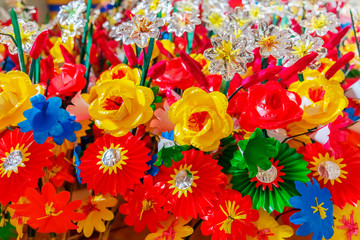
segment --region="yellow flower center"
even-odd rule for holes
[[[252,7],[249,11],[250,16],[254,19],[257,19],[259,16],[261,12],[259,7]]]
[[[51,178],[55,176],[62,170],[62,166],[56,165],[55,166],[51,168],[52,169],[48,171],[49,177]]]
[[[136,30],[134,30],[130,36],[131,37],[138,33],[146,33],[150,31],[151,29],[151,24],[152,26],[153,22],[149,21],[149,19],[144,16],[140,16],[140,17],[137,23],[134,21],[133,21],[135,25],[136,26]],[[131,19],[133,20],[133,18]]]
[[[221,225],[219,229],[224,231],[227,234],[231,234],[231,226],[234,221],[238,220],[242,220],[246,219],[246,214],[243,213],[243,211],[239,211],[238,213],[238,210],[240,206],[235,204],[237,203],[234,201],[227,201],[226,203],[225,201],[226,209],[225,211],[223,207],[223,206],[220,205],[220,208],[227,218],[223,221],[217,224],[217,225]]]
[[[128,159],[129,158],[125,155],[128,151],[120,147],[120,144],[116,145],[115,147],[113,143],[110,144],[112,145],[108,148],[104,147],[102,152],[100,151],[98,156],[96,157],[100,159],[100,161],[96,165],[100,165],[99,170],[103,169],[103,173],[107,172],[108,171],[110,175],[114,172],[116,175],[118,169],[122,170],[122,166],[127,164],[124,160]]]
[[[278,41],[276,36],[270,36],[268,37],[262,37],[262,38],[258,43],[262,49],[264,49],[266,51],[270,51],[272,47],[273,47],[280,42]]]
[[[300,40],[291,48],[293,49],[292,53],[295,55],[297,55],[301,58],[308,54],[311,49],[313,45],[313,42],[311,42],[308,44],[307,44],[301,40]]]
[[[23,44],[27,43],[31,38],[32,35],[36,33],[36,31],[26,32],[25,33],[23,27],[20,22],[19,24],[20,34],[20,35],[22,43]],[[15,39],[15,35],[14,33],[10,33],[10,35],[12,35]],[[11,26],[13,26],[12,24]]]
[[[320,14],[320,16],[316,17],[318,16],[313,16],[310,22],[311,26],[314,30],[318,30],[324,28],[327,24],[328,26],[328,21],[326,15],[322,14]]]
[[[15,148],[11,147],[10,152],[5,152],[5,158],[1,158],[2,162],[0,162],[0,173],[2,178],[5,174],[9,178],[12,172],[17,173],[18,173],[18,168],[21,167],[25,167],[25,166],[24,162],[29,161],[28,157],[31,153],[27,153],[28,148],[23,144],[20,148],[18,143]]]
[[[173,193],[171,194],[176,195],[174,194],[178,193],[178,198],[179,198],[184,194],[185,198],[186,197],[188,192],[192,193],[192,187],[197,187],[197,184],[193,181],[199,179],[199,176],[194,176],[199,172],[197,171],[191,171],[192,165],[187,166],[187,164],[183,165],[185,166],[181,165],[178,169],[174,169],[174,174],[169,176],[173,179],[167,182],[172,185],[168,188],[170,189],[174,188]]]
[[[155,11],[157,8],[159,4],[160,0],[153,0],[150,5],[150,9],[151,11]]]
[[[142,218],[143,212],[146,211],[150,210],[151,209],[155,207],[153,206],[157,203],[153,203],[151,200],[149,201],[146,199],[145,198],[142,202],[142,211],[141,211],[139,220],[143,219]]]
[[[216,53],[217,51],[217,55],[216,59],[226,61],[230,63],[231,62],[235,60],[235,57],[238,51],[240,51],[240,49],[235,49],[235,51],[232,47],[232,45],[231,41],[226,42],[228,41],[223,40],[221,46],[215,48]]]
[[[330,180],[331,184],[334,185],[335,181],[341,183],[341,178],[346,178],[345,174],[349,173],[343,170],[343,169],[346,165],[347,164],[342,164],[340,163],[344,160],[342,158],[336,159],[335,159],[333,155],[331,158],[327,152],[324,157],[322,154],[319,154],[318,158],[314,157],[313,156],[313,160],[316,162],[312,162],[313,167],[309,169],[314,172],[314,177],[318,176],[318,181],[321,181],[323,178],[325,184]]]
[[[214,26],[216,28],[218,28],[222,26],[224,19],[221,15],[216,12],[212,12],[214,13],[211,13],[208,19],[210,24]]]
[[[316,203],[316,208],[315,206],[311,206],[312,209],[314,209],[313,214],[316,214],[314,213],[319,212],[321,219],[325,219],[327,216],[326,217],[326,212],[328,209],[321,206],[325,204],[323,203],[322,202],[319,206],[317,199],[317,197],[315,197]]]
[[[37,220],[41,220],[47,218],[51,216],[58,216],[63,213],[63,210],[60,211],[56,213],[55,214],[56,210],[53,206],[54,203],[53,202],[49,203],[47,202],[45,205],[45,212],[46,216],[38,218],[37,219]]]

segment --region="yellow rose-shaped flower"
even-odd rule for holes
[[[314,70],[307,68],[304,70],[303,74],[304,80],[312,80],[317,78],[321,78],[325,80],[334,81],[340,83],[345,79],[345,76],[342,70],[338,70],[330,79],[327,79],[325,76],[326,72],[330,69],[329,68],[336,62],[326,58],[324,58],[319,61],[322,63],[323,67],[322,71],[320,73],[318,69]]]
[[[172,105],[169,111],[169,118],[175,125],[174,134],[175,132],[175,140],[182,145],[192,145],[203,151],[211,151],[217,149],[220,143],[220,139],[224,138],[230,135],[233,129],[233,121],[229,114],[227,114],[228,102],[224,94],[216,92],[207,93],[201,89],[196,87],[191,87],[184,91],[183,98]]]
[[[288,90],[295,92],[302,98],[302,102],[301,106],[304,111],[301,122],[296,123],[300,126],[306,129],[317,127],[319,125],[325,125],[335,120],[337,116],[342,114],[343,109],[348,106],[348,99],[344,96],[344,92],[339,83],[333,81],[329,81],[323,78],[319,77],[312,80],[306,80],[302,82],[298,81],[291,84]]]
[[[28,109],[32,107],[30,100],[31,97],[41,92],[42,88],[38,85],[33,85],[28,75],[22,72],[18,71],[11,71],[6,74],[0,73],[0,129],[4,129],[6,127],[10,125],[16,125],[20,122],[24,120],[23,112]]]
[[[109,70],[103,72],[100,76],[100,78],[96,83],[97,86],[103,82],[118,79],[124,79],[133,81],[137,86],[140,82],[141,76],[141,70],[140,70],[136,68],[134,69],[129,66],[125,64],[122,63],[115,66]]]
[[[113,81],[108,81],[104,82],[96,89],[97,97],[89,106],[89,114],[95,121],[96,126],[106,131],[115,136],[122,136],[128,133],[130,129],[134,128],[150,120],[153,114],[153,110],[150,106],[154,100],[154,96],[152,90],[146,87],[140,86],[136,86],[133,81],[127,80],[115,80]]]

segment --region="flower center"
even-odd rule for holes
[[[225,211],[222,205],[220,205],[220,208],[227,218],[223,221],[217,224],[218,225],[222,224],[221,225],[219,229],[224,231],[227,234],[231,234],[231,226],[234,221],[238,220],[242,220],[246,219],[246,215],[245,213],[244,215],[242,211],[237,212],[239,208],[239,206],[238,204],[237,206],[235,201],[227,201],[226,203],[225,201],[226,209]]]
[[[0,160],[0,174],[2,178],[6,173],[7,177],[11,177],[10,176],[12,172],[18,173],[18,168],[21,167],[25,167],[24,161],[25,162],[29,160],[27,157],[31,154],[26,152],[27,148],[22,145],[20,148],[18,143],[15,148],[11,147],[10,151],[5,153],[5,157],[1,159],[2,164]]]
[[[259,17],[261,12],[259,7],[252,7],[249,11],[250,16],[254,19],[260,18]]]
[[[214,13],[211,13],[209,17],[208,18],[208,19],[211,24],[212,25],[217,28],[222,26],[224,18],[216,12],[212,12]]]
[[[311,50],[313,46],[313,42],[311,42],[308,44],[300,40],[291,48],[295,51],[293,51],[291,52],[295,55],[297,55],[301,58],[308,54],[310,50]]]
[[[324,99],[325,92],[322,87],[321,85],[320,87],[312,89],[311,87],[308,92],[309,96],[309,97],[314,103],[320,101]]]
[[[157,8],[159,4],[160,0],[153,0],[150,5],[150,9],[151,11],[155,11]]]
[[[110,144],[112,145],[108,148],[104,147],[104,150],[99,152],[100,155],[97,156],[97,158],[102,159],[96,164],[100,166],[99,170],[103,169],[103,173],[104,173],[109,170],[109,174],[112,174],[112,172],[117,173],[117,169],[118,169],[122,170],[123,166],[121,165],[126,165],[126,164],[125,160],[129,158],[124,154],[128,151],[121,148],[120,149],[120,144],[116,145],[115,147],[113,143]]]
[[[81,207],[82,212],[87,216],[93,211],[101,211],[96,207],[98,206],[91,201],[87,201],[89,202],[85,205]]]
[[[357,236],[357,235],[359,231],[358,227],[358,223],[355,223],[354,218],[354,211],[352,211],[349,221],[347,220],[345,216],[342,217],[344,218],[338,221],[343,224],[344,224],[343,226],[339,226],[336,228],[341,229],[347,229],[347,233],[348,239],[350,239],[351,240],[352,236]]]
[[[260,182],[265,183],[270,183],[274,181],[276,179],[277,175],[277,170],[275,166],[273,165],[271,165],[271,168],[267,170],[263,170],[259,168],[258,169],[258,175],[257,173],[256,177]]]
[[[321,177],[328,179],[333,180],[337,179],[340,175],[341,174],[341,170],[337,163],[330,161],[324,161],[320,163],[318,167],[318,172]]]
[[[315,206],[311,206],[312,209],[314,209],[313,214],[316,214],[314,213],[319,212],[321,219],[325,219],[327,216],[326,217],[326,212],[328,209],[329,208],[325,208],[321,206],[324,205],[324,202],[319,205],[317,199],[317,197],[315,197],[316,203],[316,208]]]
[[[178,172],[175,177],[175,183],[176,187],[182,190],[184,190],[188,188],[192,185],[193,181],[193,174],[188,170],[182,170]]]
[[[107,110],[119,110],[123,103],[123,101],[122,97],[118,96],[111,96],[110,98],[106,98],[103,104],[103,108]]]
[[[270,36],[268,37],[262,37],[262,38],[259,42],[260,47],[266,51],[270,51],[272,49],[270,48],[276,47],[274,46],[280,42],[276,39],[278,37],[274,36]]]
[[[271,236],[275,236],[275,234],[273,233],[271,233],[270,229],[266,228],[263,229],[258,231],[257,239],[260,240],[268,240],[268,237]]]
[[[326,15],[322,14],[319,15],[321,16],[313,16],[311,20],[311,24],[312,28],[316,30],[324,28],[327,24],[328,26],[328,21]]]
[[[58,216],[63,213],[63,210],[59,211],[60,212],[55,213],[56,209],[53,206],[54,203],[52,201],[51,203],[47,202],[45,205],[45,212],[46,216],[38,218],[35,220],[40,220],[53,216]]]
[[[151,200],[149,201],[146,199],[145,198],[142,202],[142,211],[141,211],[139,220],[143,219],[142,218],[143,212],[146,211],[150,210],[151,209],[155,207],[153,206],[157,203],[153,203]]]
[[[146,33],[150,31],[151,29],[151,24],[152,26],[153,22],[149,21],[149,19],[144,16],[141,16],[138,21],[138,23],[134,22],[135,25],[137,29],[138,34],[139,33]],[[133,34],[131,34],[130,36],[131,38]],[[137,31],[133,32],[135,34],[136,32]]]
[[[118,163],[121,159],[121,154],[119,150],[117,149],[111,148],[106,150],[102,157],[102,163],[106,166],[111,167]]]
[[[56,165],[55,166],[51,168],[48,172],[49,173],[49,177],[51,178],[55,176],[62,170],[62,166]]]
[[[205,126],[208,119],[209,119],[209,115],[208,112],[199,112],[195,113],[192,113],[188,121],[188,128],[193,131],[201,131],[204,127]]]

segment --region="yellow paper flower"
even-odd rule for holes
[[[115,66],[109,70],[105,71],[100,75],[100,79],[96,82],[96,86],[98,86],[102,83],[106,81],[109,81],[117,79],[123,79],[130,80],[134,82],[134,84],[139,85],[141,77],[141,70],[137,69],[138,68],[133,69],[129,66],[125,64],[122,63]]]
[[[257,235],[258,236],[254,237],[247,236],[247,240],[267,239],[268,240],[283,240],[283,239],[291,237],[294,233],[293,229],[290,226],[286,225],[279,225],[279,223],[269,214],[261,208],[259,210],[259,218],[254,224],[257,228],[258,230]]]
[[[175,141],[183,145],[192,145],[203,151],[211,151],[217,149],[220,143],[220,139],[224,138],[230,135],[233,129],[233,121],[229,114],[227,114],[228,102],[224,94],[216,92],[207,93],[201,89],[196,87],[192,87],[184,90],[183,98],[179,100],[170,107],[169,114],[169,118],[175,125]]]
[[[54,45],[50,50],[50,54],[51,54],[54,60],[54,63],[62,63],[65,61],[63,55],[61,51],[60,46],[61,45],[67,49],[71,54],[74,48],[74,39],[69,37],[65,44],[62,42],[61,38],[56,37],[58,38],[56,38],[51,38],[50,40]]]
[[[190,226],[183,226],[185,225],[193,219],[189,217],[188,220],[184,220],[183,218],[175,219],[173,215],[171,215],[169,219],[167,221],[161,222],[162,227],[164,228],[159,228],[157,232],[155,233],[151,233],[146,236],[145,240],[166,240],[170,239],[175,240],[182,240],[193,233],[193,228]]]
[[[79,234],[82,230],[85,237],[90,237],[95,229],[100,232],[104,232],[106,230],[105,226],[104,221],[111,221],[114,217],[114,213],[106,208],[114,207],[118,203],[117,199],[109,196],[104,196],[100,195],[98,196],[90,197],[89,201],[84,201],[79,211],[83,213],[87,216],[84,220],[77,222],[78,227],[77,231]]]
[[[28,217],[24,217],[19,215],[14,215],[15,211],[15,210],[11,208],[11,205],[8,206],[10,207],[7,207],[6,211],[10,213],[11,218],[10,220],[10,224],[16,228],[17,235],[18,233],[17,240],[18,240],[22,239],[23,235],[23,228],[27,223]],[[27,201],[25,197],[21,197],[18,201],[17,203],[20,204],[26,203]]]
[[[122,136],[128,133],[130,129],[134,128],[149,121],[153,115],[153,111],[150,106],[154,99],[153,91],[149,88],[141,86],[136,86],[131,80],[115,80],[113,81],[107,81],[102,83],[96,90],[97,98],[89,105],[89,114],[95,121],[96,126],[107,131],[112,135],[117,136]]]
[[[10,125],[16,125],[20,122],[24,120],[23,112],[28,109],[32,107],[30,100],[31,97],[39,93],[43,93],[43,89],[38,85],[33,85],[28,75],[22,72],[18,71],[11,71],[6,74],[0,73],[0,89],[1,87],[0,96],[0,130]]]
[[[360,209],[349,204],[346,204],[344,208],[342,209],[335,205],[333,205],[334,225],[334,234],[330,240],[351,239],[359,239],[359,233],[358,224],[360,224]],[[358,201],[356,205],[359,206],[360,202]]]
[[[325,125],[335,120],[337,116],[341,115],[343,110],[348,104],[348,99],[344,96],[344,92],[339,83],[333,81],[329,81],[322,77],[318,77],[311,80],[307,79],[302,82],[298,81],[291,84],[289,90],[297,93],[302,98],[302,102],[301,106],[304,111],[301,122],[296,123],[301,127],[308,129],[316,127],[319,125]]]
[[[340,46],[340,50],[342,54],[345,54],[349,52],[353,52],[355,53],[355,57],[350,61],[350,64],[353,64],[355,69],[359,69],[360,67],[360,58],[357,49],[356,42],[352,40],[345,40],[343,45]],[[353,31],[350,31],[351,33],[349,37],[350,38],[354,38],[353,33]]]
[[[322,79],[336,82],[340,83],[345,80],[345,76],[343,72],[344,71],[338,70],[330,79],[326,79],[325,75],[328,70],[328,69],[336,62],[326,58],[322,58],[324,59],[320,59],[321,64],[324,66],[321,72],[318,71],[320,70],[314,70],[307,68],[303,73],[304,79],[307,80],[312,80],[318,78],[322,78]]]

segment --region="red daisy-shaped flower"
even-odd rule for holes
[[[59,187],[63,185],[64,181],[66,181],[70,183],[74,183],[75,179],[72,173],[72,168],[71,170],[72,163],[66,158],[64,153],[60,153],[60,155],[56,157],[52,156],[50,159],[52,164],[48,167],[48,171],[47,172],[49,176],[49,181],[56,186]]]
[[[207,207],[213,207],[213,200],[217,200],[217,193],[221,191],[225,186],[226,180],[226,176],[221,171],[221,167],[217,164],[217,160],[212,159],[211,155],[205,155],[202,151],[189,150],[191,151],[184,152],[182,160],[173,164],[173,166],[169,168],[161,167],[159,172],[155,177],[156,180],[165,184],[164,190],[162,194],[167,198],[169,210],[172,210],[175,217],[182,217],[186,220],[190,216],[197,219],[197,214],[204,215]]]
[[[100,193],[104,194],[109,193],[114,196],[118,193],[125,195],[127,189],[132,189],[136,183],[140,183],[140,179],[145,176],[145,171],[149,169],[149,167],[146,163],[151,159],[148,155],[149,150],[145,146],[146,142],[139,139],[140,138],[129,133],[122,137],[114,137],[109,134],[97,139],[94,143],[90,144],[88,148],[84,153],[79,168],[81,172],[79,176],[83,178],[83,183],[87,183],[87,189],[94,189],[95,194]]]
[[[166,198],[161,195],[162,190],[160,185],[153,186],[153,180],[151,176],[147,175],[144,179],[143,184],[137,184],[135,187],[134,192],[130,192],[128,196],[128,202],[120,206],[119,212],[125,215],[127,215],[124,220],[126,225],[133,226],[136,232],[140,232],[144,230],[145,226],[152,232],[156,232],[158,228],[162,228],[162,225],[158,222],[167,220],[169,216],[167,212],[162,208],[166,202]]]
[[[19,129],[7,133],[0,139],[0,201],[4,206],[10,201],[17,202],[20,197],[25,193],[25,186],[35,188],[38,183],[38,179],[44,176],[43,168],[51,164],[48,158],[53,154],[49,151],[53,146],[46,142],[40,145],[35,142],[31,133],[21,133]]]
[[[252,209],[252,201],[249,195],[243,196],[238,192],[232,189],[228,189],[224,190],[214,208],[209,211],[206,217],[204,217],[205,221],[201,226],[201,232],[205,235],[210,235],[212,232],[212,240],[224,239],[229,240],[246,240],[246,235],[255,236],[257,232],[257,229],[253,222],[257,221],[259,217],[258,211]]]
[[[82,201],[80,200],[69,202],[70,198],[70,193],[66,191],[61,192],[57,194],[54,186],[50,183],[46,183],[42,189],[42,194],[32,188],[27,188],[25,192],[25,196],[30,203],[16,204],[11,205],[11,208],[15,210],[15,214],[20,216],[29,218],[27,224],[39,232],[46,233],[54,232],[55,233],[63,233],[70,229],[75,229],[78,227],[71,221],[78,221],[85,218],[84,214],[75,212],[80,206]]]
[[[326,187],[331,193],[334,204],[342,208],[348,203],[354,206],[356,206],[357,201],[360,200],[360,174],[359,176],[360,168],[360,152],[350,145],[340,145],[342,154],[334,155],[333,151],[324,149],[320,143],[315,143],[311,144],[308,144],[304,147],[300,148],[299,152],[304,155],[304,159],[310,163],[309,168],[311,172],[309,177],[315,178],[319,183],[321,187]]]

